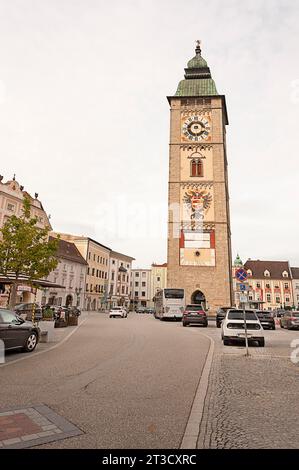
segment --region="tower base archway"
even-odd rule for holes
[[[206,298],[204,294],[204,293],[199,290],[195,290],[191,296],[191,303],[194,304],[201,305],[204,310],[206,310]]]

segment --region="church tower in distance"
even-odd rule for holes
[[[186,304],[201,304],[205,308],[209,308],[209,313],[214,315],[218,307],[232,305],[232,286],[231,241],[226,147],[226,127],[228,119],[225,96],[218,93],[206,61],[202,58],[200,41],[197,41],[195,57],[189,61],[185,73],[185,79],[180,81],[175,95],[168,97],[171,115],[170,120],[169,187],[168,253],[167,288],[185,288]]]

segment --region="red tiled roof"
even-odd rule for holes
[[[287,279],[282,275],[285,270],[291,278],[290,268],[288,261],[269,261],[253,260],[249,260],[245,263],[244,267],[247,271],[249,268],[252,272],[252,278],[261,279],[265,279],[269,278],[274,279]],[[270,271],[270,276],[264,276],[265,271]]]
[[[57,251],[56,255],[58,258],[62,258],[82,264],[86,265],[88,264],[84,258],[82,256],[77,248],[74,243],[60,239],[59,238]],[[49,238],[50,240],[54,240],[56,238],[50,236]]]

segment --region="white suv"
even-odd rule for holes
[[[244,315],[243,310],[234,310],[228,310],[228,311],[221,325],[221,334],[224,345],[229,345],[232,341],[239,342],[245,342],[245,328]],[[261,348],[265,346],[264,331],[261,324],[254,311],[250,310],[246,310],[245,313],[246,317],[247,333],[249,343],[253,342],[257,342]]]
[[[115,306],[117,307],[112,307],[109,312],[109,318],[117,318],[115,317],[126,318],[127,316],[127,312],[125,308],[121,306]]]

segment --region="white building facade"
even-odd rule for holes
[[[62,288],[44,288],[42,292],[41,303],[44,305],[49,304],[59,306],[77,306],[81,309],[84,309],[84,289],[88,263],[86,261],[82,256],[74,243],[62,240],[59,240],[58,244],[57,257],[59,262],[55,270],[51,272],[47,278],[47,280],[56,284],[63,286]]]
[[[131,279],[131,299],[133,307],[136,308],[141,306],[144,307],[151,307],[151,269],[133,269]]]
[[[108,284],[108,293],[107,300],[108,308],[119,305],[123,305],[129,307],[130,303],[131,293],[131,285],[130,281],[131,281],[132,262],[134,258],[111,250],[110,254]]]

